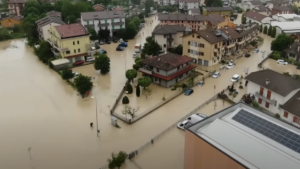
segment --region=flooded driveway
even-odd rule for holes
[[[69,169],[95,169],[107,164],[107,159],[111,153],[121,150],[129,152],[134,150],[146,142],[209,98],[215,93],[219,92],[231,83],[230,78],[237,73],[242,75],[244,68],[249,68],[249,72],[257,70],[257,64],[262,58],[260,53],[254,54],[249,58],[238,59],[236,66],[229,70],[221,71],[222,76],[217,79],[206,79],[204,87],[194,88],[195,92],[190,96],[181,95],[133,125],[126,125],[119,121],[120,129],[113,127],[110,121],[109,106],[111,106],[119,93],[125,81],[125,62],[127,69],[131,68],[133,61],[132,55],[134,50],[133,46],[141,40],[139,36],[145,37],[151,34],[154,26],[147,21],[146,27],[142,29],[142,35],[137,36],[135,40],[129,41],[129,46],[124,52],[115,52],[116,44],[101,46],[106,49],[111,60],[111,73],[104,76],[93,70],[92,65],[77,68],[73,69],[80,73],[96,77],[92,95],[97,96],[98,106],[98,118],[101,138],[97,139],[95,127],[90,129],[89,122],[95,122],[96,103],[92,98],[81,99],[73,89],[63,81],[59,75],[40,62],[34,54],[32,49],[25,46],[24,42],[19,40],[0,42],[0,73],[1,77],[0,96],[1,117],[0,122],[0,132],[1,136],[0,145],[1,152],[0,169],[15,169],[19,168],[26,169]],[[270,52],[270,38],[265,38],[265,42],[260,49]],[[31,152],[32,161],[29,156],[28,147],[32,147]],[[214,92],[214,85],[217,85]]]

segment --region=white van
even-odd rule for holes
[[[141,44],[136,44],[135,47],[135,53],[140,53],[141,51]]]

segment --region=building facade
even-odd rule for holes
[[[232,12],[232,8],[230,7],[205,7],[204,6],[202,15],[206,15],[205,16],[212,14],[217,14],[223,16],[231,16]]]
[[[55,26],[51,25],[49,30],[51,37],[49,41],[53,48],[52,47],[52,52],[53,52],[55,56],[60,56],[63,58],[68,58],[71,64],[79,60],[85,60],[85,56],[86,56],[90,55],[91,47],[93,47],[95,43],[90,42],[90,35],[86,29],[79,23],[73,23],[75,24],[70,24]]]
[[[163,26],[158,25],[153,31],[152,34],[152,36],[155,40],[161,47],[161,48],[163,51],[167,51],[167,49],[177,47],[178,45],[182,45],[182,38],[186,31],[186,28],[182,26],[173,25],[169,25]]]
[[[97,33],[100,29],[106,29],[110,30],[110,36],[113,36],[114,32],[115,32],[121,29],[125,29],[125,15],[124,11],[99,11],[95,12],[85,12],[81,13],[81,24],[84,25],[85,28],[94,28]]]
[[[285,53],[287,58],[294,59],[296,61],[300,61],[300,42],[296,42],[292,44],[292,46],[291,44],[289,48],[284,50]]]
[[[274,20],[270,17],[256,12],[250,11],[246,12],[244,15],[246,18],[246,22],[249,23],[255,23],[259,24],[268,23],[272,20]]]
[[[179,0],[179,9],[182,10],[187,11],[191,9],[199,9],[200,4],[199,1],[200,0]]]
[[[178,4],[178,0],[159,0],[157,3],[162,6],[175,5],[176,5]]]
[[[300,114],[296,112],[300,111],[294,111],[298,106],[298,97],[300,89],[300,82],[293,78],[279,73],[272,70],[264,70],[255,72],[249,74],[246,78],[248,81],[247,89],[247,93],[254,94],[257,102],[261,107],[275,114],[280,114],[281,117],[286,117],[281,119],[283,119],[293,124],[293,117],[295,116],[298,118]],[[293,103],[296,99],[296,104]],[[288,114],[284,113],[288,111]],[[295,113],[297,114],[290,114]]]
[[[23,17],[19,16],[8,16],[10,17],[3,18],[1,21],[1,27],[7,28],[11,28],[15,26],[16,25],[21,25]]]
[[[288,6],[275,6],[277,7],[273,7],[271,13],[272,15],[281,14],[293,14],[294,13],[292,8],[291,8]]]
[[[220,29],[226,27],[236,27],[236,25],[230,20],[228,16],[222,16],[215,14],[211,14],[207,16],[207,27],[210,27],[216,29]]]
[[[286,168],[295,169],[300,167],[300,139],[300,129],[243,103],[237,103],[206,118],[191,126],[186,128],[185,133],[184,169],[256,169],[260,168],[269,169],[273,169]]]
[[[246,26],[241,26],[233,28],[229,27],[225,27],[221,29],[209,29],[203,30],[187,35],[183,37],[183,55],[185,55],[194,58],[194,62],[200,65],[208,66],[212,66],[217,64],[221,61],[223,56],[229,55],[233,54],[242,49],[252,41],[257,39],[259,31],[257,24],[251,24]]]
[[[26,4],[27,0],[8,0],[7,2],[9,13],[10,15],[23,16],[23,11],[25,6],[25,2]]]
[[[151,78],[152,82],[161,86],[165,87],[169,87],[183,80],[189,76],[189,73],[197,66],[195,66],[191,64],[192,58],[171,53],[166,53],[168,54],[165,54],[150,58],[142,61],[143,67],[138,70],[143,73],[145,76],[149,76]]]

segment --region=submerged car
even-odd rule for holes
[[[250,54],[245,54],[245,58],[246,56],[247,58],[251,56]]]
[[[122,42],[117,46],[126,47],[128,46],[126,42]]]
[[[254,53],[258,53],[259,51],[259,49],[255,49],[254,52]]]
[[[204,85],[205,84],[204,81],[199,81],[197,84],[198,87],[200,87]]]
[[[124,48],[120,46],[119,45],[116,49],[116,51],[124,51]]]
[[[93,57],[87,57],[86,60],[87,62],[91,62],[95,60]]]
[[[231,61],[226,67],[229,69],[234,67],[234,65]]]
[[[286,65],[289,63],[287,62],[286,62],[283,60],[279,59],[278,61],[277,59],[277,64],[281,64]]]
[[[185,91],[185,95],[188,96],[192,94],[193,93],[193,89],[188,89]]]
[[[240,78],[240,75],[236,74],[231,78],[232,83],[233,82],[237,82]]]
[[[106,50],[102,49],[101,50],[100,48],[99,53],[103,54],[107,54]]]
[[[220,72],[215,72],[212,76],[212,78],[218,78],[220,76]]]

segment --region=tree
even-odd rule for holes
[[[88,32],[91,34],[90,39],[91,40],[97,40],[98,38],[97,34],[94,28],[88,28]]]
[[[141,2],[141,0],[131,0],[132,4],[139,5]]]
[[[242,99],[244,102],[245,103],[249,105],[249,104],[253,104],[251,103],[255,100],[255,96],[250,94],[251,93],[243,95]]]
[[[146,43],[145,43],[143,48],[142,50],[142,54],[147,55],[157,56],[162,49],[161,48],[159,44],[151,37],[147,37],[146,39]]]
[[[205,5],[208,7],[222,7],[223,4],[221,0],[205,0]]]
[[[292,38],[289,36],[283,33],[283,34],[278,35],[276,39],[272,41],[271,46],[271,50],[274,51],[279,51],[281,52],[290,46],[293,42]]]
[[[175,49],[175,52],[180,55],[182,55],[183,51],[183,46],[182,45],[178,45]]]
[[[153,7],[154,7],[154,1],[152,0],[146,0],[145,5],[145,16],[149,16],[150,12],[151,12],[150,8]]]
[[[43,15],[39,15],[32,13],[30,13],[24,18],[21,25],[23,32],[26,32],[26,35],[28,40],[28,44],[31,46],[37,43],[38,43],[39,39],[38,37],[37,26],[35,23],[38,19],[40,19],[45,16]],[[26,6],[25,7],[26,9]]]
[[[137,71],[134,69],[130,69],[126,71],[126,77],[129,81],[133,81],[133,79],[137,77]]]
[[[265,26],[264,27],[263,33],[266,34],[267,34],[268,28],[269,27]]]
[[[108,167],[109,165],[109,169],[114,169],[115,167],[120,168],[125,161],[126,161],[127,155],[125,152],[121,151],[118,154],[112,153],[112,155],[111,159],[109,159],[107,160],[109,164]]]
[[[109,72],[110,70],[110,61],[109,57],[105,54],[102,54],[97,52],[95,55],[95,59],[94,66],[95,70],[100,70],[101,74],[105,74]]]
[[[7,40],[11,38],[11,37],[8,30],[5,28],[0,28],[0,41]]]
[[[139,97],[140,95],[140,87],[141,86],[137,85],[136,90],[136,96]]]
[[[62,75],[62,79],[67,80],[71,79],[75,76],[74,75],[71,69],[65,68],[64,70],[63,68]]]
[[[268,35],[271,36],[272,34],[272,26],[270,24],[268,31]]]
[[[277,33],[277,31],[276,27],[273,27],[271,37],[275,38]]]
[[[146,77],[139,78],[138,80],[138,84],[144,88],[144,89],[150,85],[151,83],[151,78],[146,76]]]
[[[124,96],[122,100],[122,103],[125,104],[129,104],[129,100],[127,96]]]
[[[243,14],[241,20],[242,18],[242,24],[246,24],[247,19],[246,18]]]
[[[127,82],[126,87],[127,94],[131,94],[133,91],[133,89],[130,83],[128,83]]]
[[[74,79],[74,82],[76,90],[77,90],[82,97],[83,98],[84,98],[89,90],[90,92],[93,86],[93,84],[91,80],[91,77],[85,76],[81,74],[79,76]]]
[[[295,14],[299,14],[299,10],[297,6],[295,5],[292,6],[293,11]]]
[[[136,25],[132,22],[130,22],[128,26],[126,28],[126,34],[129,39],[130,39],[134,38],[138,31]]]
[[[262,34],[263,28],[262,23],[260,26],[260,31]]]
[[[136,112],[140,109],[138,108],[133,108],[130,106],[125,106],[125,109],[121,112],[126,115],[127,115],[127,114],[131,116],[131,117],[133,120],[136,116]]]
[[[63,4],[63,1],[56,1],[54,5],[54,10],[57,11],[61,12]]]
[[[102,5],[107,6],[110,2],[110,0],[95,0],[94,3],[95,4],[104,4]]]
[[[53,52],[51,50],[51,45],[46,41],[41,41],[39,45],[40,45],[39,48],[35,49],[35,53],[38,57],[43,63],[47,63],[47,62],[49,59],[54,57]]]

